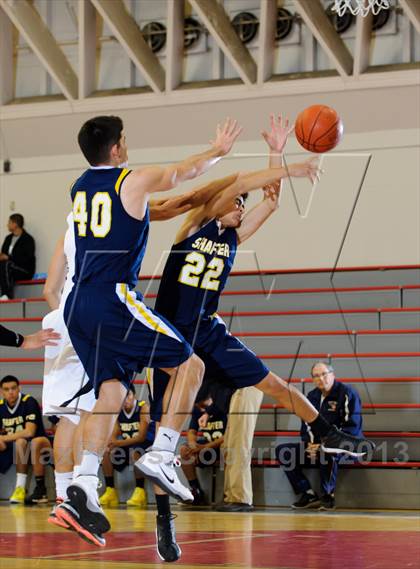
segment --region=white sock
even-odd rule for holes
[[[55,476],[56,498],[60,498],[64,500],[67,499],[67,487],[71,484],[73,476],[73,471],[61,473],[55,471]]]
[[[158,429],[153,445],[156,449],[169,451],[174,453],[180,436],[180,433],[169,428],[160,426]]]
[[[315,496],[315,494],[313,490],[311,489],[310,489],[306,491],[306,495],[307,494],[314,496]]]
[[[95,453],[84,450],[83,455],[80,465],[76,465],[74,468],[73,481],[79,476],[96,476],[97,478],[100,463],[101,461],[101,457]]]
[[[16,488],[19,487],[26,488],[27,474],[21,473],[17,473],[16,478]]]

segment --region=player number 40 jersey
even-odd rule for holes
[[[94,168],[86,171],[73,185],[71,191],[76,249],[75,282],[82,283],[126,283],[133,287],[137,284],[138,275],[145,252],[149,229],[149,214],[147,209],[143,220],[136,220],[126,212],[121,201],[120,195],[122,184],[130,173],[128,169],[114,168]]]

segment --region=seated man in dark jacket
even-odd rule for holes
[[[24,217],[20,214],[13,214],[9,217],[8,226],[10,233],[5,239],[3,243],[0,255],[0,300],[7,300],[13,298],[13,292],[15,280],[20,280],[31,279],[35,272],[35,243],[33,237],[26,232],[24,228]]]
[[[322,509],[335,509],[334,493],[336,484],[338,463],[350,459],[339,455],[323,453],[320,449],[320,442],[315,439],[308,425],[302,422],[301,433],[302,442],[280,444],[276,449],[276,455],[280,463],[285,468],[285,472],[296,494],[301,494],[300,499],[291,506],[295,509],[317,508]],[[317,362],[312,366],[311,373],[316,388],[309,392],[307,396],[310,401],[329,423],[333,424],[347,433],[358,437],[362,436],[362,430],[361,401],[358,392],[352,387],[336,380],[332,366],[323,362]],[[317,493],[313,491],[309,482],[301,468],[312,464],[319,465],[320,473],[322,494],[320,500]]]

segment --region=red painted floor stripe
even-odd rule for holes
[[[188,564],[198,568],[202,565],[237,565],[259,569],[271,568],[284,569],[389,569],[414,569],[417,565],[419,536],[418,532],[378,531],[313,531],[298,530],[282,531],[269,530],[249,532],[178,532],[178,539],[183,551],[183,556],[177,566]],[[73,535],[62,532],[59,539],[51,539],[51,535],[39,532],[23,534],[2,534],[1,555],[16,558],[37,558],[37,566],[42,567],[42,558],[62,560],[89,560],[94,563],[101,562],[132,563],[134,568],[141,563],[154,565],[158,560],[154,547],[154,534],[150,532],[110,532],[107,536],[107,547],[103,549],[94,549]]]

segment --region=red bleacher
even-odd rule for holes
[[[220,316],[227,318],[284,318],[297,316],[322,317],[337,315],[341,317],[376,314],[378,329],[369,329],[351,330],[352,337],[367,337],[375,335],[384,338],[394,334],[403,336],[420,335],[420,330],[418,326],[403,328],[382,328],[382,318],[390,314],[398,316],[420,313],[420,302],[414,306],[404,306],[404,292],[420,290],[420,285],[409,281],[399,284],[351,286],[332,286],[276,288],[271,290],[264,287],[257,289],[252,287],[241,290],[227,290],[223,292],[224,299],[249,297],[251,306],[255,297],[281,297],[285,295],[336,294],[342,298],[349,294],[360,293],[391,292],[398,293],[396,307],[377,306],[336,309],[252,310],[242,307],[234,311],[223,309],[219,312]],[[416,270],[420,269],[420,265],[351,267],[339,268],[334,270],[327,268],[251,271],[238,271],[231,274],[233,289],[240,277],[254,277],[326,274],[330,276],[357,272],[364,273],[371,271],[380,273],[393,271]],[[331,353],[323,352],[297,354],[265,353],[258,354],[263,360],[324,360],[363,359],[370,358],[379,360],[384,358],[401,359],[403,365],[405,358],[420,358],[420,345],[418,351],[381,352],[377,351],[352,353],[348,352]],[[256,330],[252,328],[245,331],[239,330],[236,335],[243,338],[302,337],[344,336],[348,334],[348,330],[286,330],[272,331]],[[420,384],[420,373],[405,377],[397,371],[395,376],[349,377],[340,378],[344,383],[373,384]],[[397,403],[391,401],[386,403],[364,403],[363,409],[367,411],[380,412],[416,411],[420,409],[420,403],[409,402]],[[22,305],[22,317],[0,318],[5,325],[24,322],[40,323],[42,318],[37,316],[25,318],[29,303],[44,303],[44,298],[39,297],[19,298],[7,302]],[[378,438],[420,439],[420,432],[408,430],[366,430],[366,436]],[[420,462],[414,461],[406,462],[386,461],[353,465],[348,467],[363,468],[371,466],[386,468],[420,468]],[[296,430],[257,430],[254,437],[295,437],[299,435]],[[43,359],[39,357],[2,357],[0,363],[42,363]],[[271,410],[274,416],[283,406],[265,403],[262,407],[262,415]],[[311,378],[294,376],[289,383],[305,385],[312,383]],[[42,386],[42,380],[26,378],[20,381],[24,385]],[[252,463],[258,466],[278,466],[277,461],[266,459]],[[44,284],[44,279],[29,281],[22,281],[18,284],[27,286]],[[161,276],[141,276],[141,281],[157,281]],[[145,298],[152,299],[156,297],[156,292],[145,293]],[[140,386],[146,382],[142,379],[138,379],[134,382]]]

